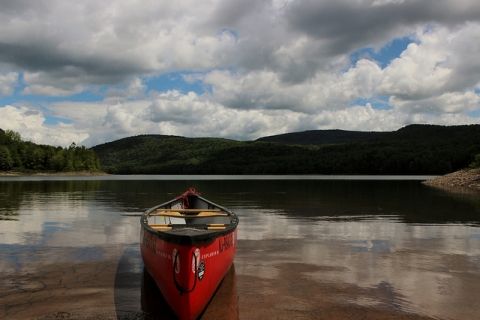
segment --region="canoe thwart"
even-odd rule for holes
[[[172,230],[173,227],[171,225],[153,224],[149,226],[151,227],[151,228],[155,230],[162,231],[167,231]]]
[[[162,211],[164,210],[149,214],[149,216],[156,216],[173,217],[188,218],[207,217],[211,217],[228,216],[228,214],[224,213],[222,213],[219,211],[214,212],[210,211],[201,211],[197,213],[199,214],[181,214],[180,212],[172,211]]]
[[[209,226],[208,225],[207,230],[223,230],[227,227],[223,226]]]
[[[152,229],[157,230],[165,231],[172,230],[174,226],[175,225],[170,224],[151,224],[149,225]],[[225,224],[206,224],[208,225],[203,225],[203,227],[207,226],[207,230],[222,230],[226,229],[227,225]],[[184,225],[178,225],[181,226],[186,226]],[[197,227],[200,226],[202,225],[197,225]]]
[[[187,209],[179,208],[159,208],[154,211],[167,211],[165,212],[171,211],[185,213],[190,213],[203,212],[201,211],[208,212],[220,212],[223,210],[217,209],[198,208]]]
[[[165,211],[161,210],[163,211],[158,211],[149,215],[150,216],[160,216],[177,217],[183,217],[184,215],[177,211]]]
[[[223,216],[227,216],[227,214],[225,213],[221,213],[206,211],[201,211],[195,216],[198,217],[210,217]]]

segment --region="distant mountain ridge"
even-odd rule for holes
[[[110,173],[135,174],[441,174],[454,171],[469,165],[480,151],[480,125],[447,126],[425,125],[411,125],[392,132],[366,132],[335,130],[312,130],[259,138],[255,141],[239,141],[217,138],[189,138],[176,136],[154,135],[143,135],[125,138],[93,147],[101,161],[102,169]]]
[[[370,141],[380,138],[388,134],[385,132],[373,132],[351,131],[336,129],[332,129],[330,130],[309,130],[301,132],[295,132],[276,135],[263,137],[256,140],[257,141],[280,143],[285,144],[306,145],[313,144],[317,145],[322,144],[329,144],[346,143]]]
[[[351,131],[335,129],[329,130],[311,130],[300,132],[296,132],[262,137],[256,140],[257,141],[296,145],[310,145],[333,144],[380,141],[390,140],[413,139],[418,139],[447,138],[452,135],[459,136],[480,130],[480,125],[438,126],[440,125],[423,125],[415,124],[407,126],[395,131],[387,131],[383,132],[373,131],[369,132],[365,131]]]

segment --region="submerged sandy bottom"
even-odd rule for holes
[[[411,281],[402,277],[402,270],[421,268],[425,275],[434,274],[440,284],[433,293],[429,287],[422,287],[422,281],[412,284],[415,292],[408,292],[410,287],[384,281],[368,284],[368,275],[360,274],[375,272],[371,265],[372,254],[361,252],[354,258],[359,269],[352,269],[351,263],[332,265],[327,255],[325,260],[312,263],[301,263],[297,257],[306,254],[305,240],[293,239],[277,240],[240,240],[235,264],[228,273],[201,319],[439,319],[477,319],[480,311],[476,298],[480,288],[480,275],[470,271],[476,266],[468,265],[462,255],[443,257],[450,260],[446,267],[451,270],[435,270],[435,264],[428,264],[428,256],[422,265],[407,263],[416,255],[425,253],[412,251],[374,252],[379,274],[383,272],[381,265],[391,260],[398,262],[398,281]],[[27,250],[16,255],[17,265],[3,266],[7,271],[0,277],[0,319],[174,319],[150,277],[144,273],[137,246],[118,245],[84,252],[78,249],[54,248],[37,251]],[[433,301],[443,297],[447,301],[456,299],[457,290],[462,290],[461,305],[443,305],[445,312],[443,318],[436,306],[444,301]],[[76,262],[51,263],[54,256],[72,257]],[[331,244],[336,255],[352,255],[338,244]],[[353,272],[365,281],[354,283],[346,278]],[[415,301],[419,292],[424,294],[423,301]]]
[[[468,194],[449,194],[413,182],[337,181],[303,181],[208,181],[194,183],[205,194],[235,211],[239,215],[238,248],[234,265],[203,314],[203,319],[407,319],[480,320],[478,297],[480,290],[480,200]],[[140,230],[138,217],[123,215],[127,213],[138,213],[160,202],[159,193],[167,200],[188,186],[190,182],[154,181],[60,181],[4,182],[0,187],[0,319],[172,319],[173,315],[148,275],[144,273],[139,251]]]

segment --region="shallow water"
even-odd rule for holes
[[[130,176],[126,178],[113,176],[88,178],[12,178],[0,180],[0,319],[167,319],[172,317],[148,275],[144,273],[139,251],[139,218],[121,215],[127,213],[136,213],[171,198],[190,186],[196,186],[205,197],[234,210],[240,217],[238,250],[234,265],[203,315],[203,319],[358,319],[478,319],[480,315],[477,296],[480,291],[480,196],[476,194],[450,194],[424,186],[418,180],[346,179],[327,180],[323,177],[270,178],[266,180],[229,177],[173,177],[151,178]]]

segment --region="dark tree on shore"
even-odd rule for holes
[[[480,168],[480,154],[477,154],[474,159],[474,160],[470,165],[471,168]]]
[[[18,133],[10,130],[4,131],[0,129],[0,171],[7,171],[11,170],[18,171],[42,171],[51,172],[74,171],[96,171],[100,170],[100,163],[94,151],[73,143],[67,148],[57,147],[45,145],[40,145],[27,141],[23,141]]]
[[[0,145],[0,170],[4,170],[4,171],[8,170],[12,170],[11,169],[13,165],[13,161],[9,150],[7,147],[3,146]]]

